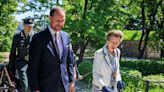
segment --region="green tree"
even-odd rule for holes
[[[116,29],[116,28],[120,29],[124,29],[124,28],[127,23],[129,16],[131,16],[131,11],[134,10],[130,8],[131,6],[130,7],[131,0],[118,0],[120,1],[114,0],[63,0],[63,5],[60,6],[64,7],[67,12],[66,17],[66,24],[64,28],[64,30],[70,33],[73,45],[73,49],[79,58],[78,63],[82,62],[83,60],[83,56],[85,52],[86,47],[90,44],[90,46],[94,48],[94,47],[98,48],[102,47],[105,43],[105,33],[111,29]],[[32,0],[25,5],[21,7],[21,12],[31,11],[34,12],[35,18],[36,18],[40,21],[44,21],[44,23],[48,23],[48,17],[49,16],[44,13],[55,5],[59,5],[59,1],[55,2],[54,0]],[[39,23],[43,23],[41,22],[36,22]],[[38,24],[41,25],[43,24]]]
[[[65,29],[69,31],[71,35],[73,43],[73,48],[76,54],[78,54],[79,58],[78,63],[80,63],[83,61],[83,57],[85,50],[88,45],[88,44],[92,47],[97,49],[101,47],[105,44],[105,33],[111,29],[124,29],[126,24],[128,24],[128,19],[130,15],[131,17],[131,11],[134,10],[129,7],[131,7],[130,0],[119,0],[121,1],[113,0],[73,0],[75,1],[67,0],[69,1],[65,1],[64,4],[65,9],[67,9],[67,20]]]
[[[147,45],[149,38],[150,31],[154,30],[156,31],[155,34],[161,34],[163,35],[163,31],[161,30],[164,30],[163,27],[163,11],[162,13],[163,9],[163,0],[142,0],[141,5],[142,22],[142,34],[139,45],[139,57],[137,58],[142,58],[147,47]],[[162,37],[164,36],[157,35],[155,36],[158,36],[158,39],[161,39],[159,43],[160,43],[160,47],[163,43],[162,44],[163,39]],[[159,41],[154,41],[157,42]]]
[[[14,16],[13,15],[17,10],[18,2],[14,0],[1,0],[0,3],[0,51],[9,51],[11,46],[11,40],[13,36],[13,32],[14,33],[16,29],[17,23],[15,20]]]
[[[25,3],[24,3],[20,6],[19,7],[18,13],[32,12],[36,22],[35,23],[34,30],[37,31],[44,30],[42,29],[46,28],[49,21],[48,19],[49,11],[50,9],[56,5],[57,5],[61,6],[62,4],[58,1],[60,0],[29,0]]]

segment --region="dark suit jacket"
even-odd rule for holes
[[[56,49],[55,49],[52,37],[48,28],[45,29],[45,30],[38,33],[33,36],[32,41],[30,45],[30,51],[28,71],[29,84],[31,88],[32,92],[36,90],[40,90],[40,92],[57,92],[58,86],[59,88],[59,83],[63,82],[65,92],[68,92],[69,88],[69,82],[73,82],[74,81],[73,74],[74,74],[73,69],[73,62],[74,64],[72,53],[70,47],[70,40],[69,36],[66,32],[60,31],[62,39],[63,45],[63,53],[61,58],[59,58],[59,56],[57,53]]]

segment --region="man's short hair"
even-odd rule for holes
[[[122,31],[117,29],[112,29],[114,30],[109,31],[106,36],[106,40],[109,41],[110,39],[110,37],[115,36],[116,37],[120,37],[120,41],[124,40],[123,39],[123,32]]]
[[[59,6],[57,6],[53,7],[50,11],[50,16],[54,16],[55,12],[63,11],[65,14],[65,10],[61,7]]]

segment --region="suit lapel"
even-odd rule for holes
[[[119,61],[119,57],[117,49],[114,50],[116,55],[115,57],[116,61],[116,66],[118,70]]]
[[[47,35],[45,39],[47,39],[47,43],[48,41],[47,46],[47,47],[53,56],[57,56],[58,57],[59,56],[56,50],[53,40],[52,36],[47,26],[46,30],[45,30]]]
[[[107,50],[106,44],[103,48],[104,55],[105,61],[106,61],[108,65],[114,73],[114,71],[115,71],[112,67],[108,53],[108,48]],[[118,55],[114,56],[114,59],[116,59],[115,62],[116,67],[118,70],[118,61],[119,63]],[[117,53],[115,49],[114,52],[115,53]]]
[[[106,62],[111,69],[113,71],[110,61],[107,50],[106,46],[106,44],[103,48],[104,57]]]
[[[66,39],[64,38],[65,36],[64,32],[60,31],[61,35],[61,39],[62,43],[63,51],[61,55],[61,59],[62,58],[65,52],[66,47],[67,43]]]
[[[53,45],[52,41],[49,41],[49,44],[48,42],[47,47],[53,55],[54,57],[55,55],[53,50],[53,46],[52,43]]]

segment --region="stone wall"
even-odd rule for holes
[[[122,56],[125,57],[137,57],[139,53],[138,49],[139,41],[123,41],[121,48]],[[149,58],[159,58],[160,56],[160,51],[159,51],[148,46],[148,47],[144,54],[144,57]]]

